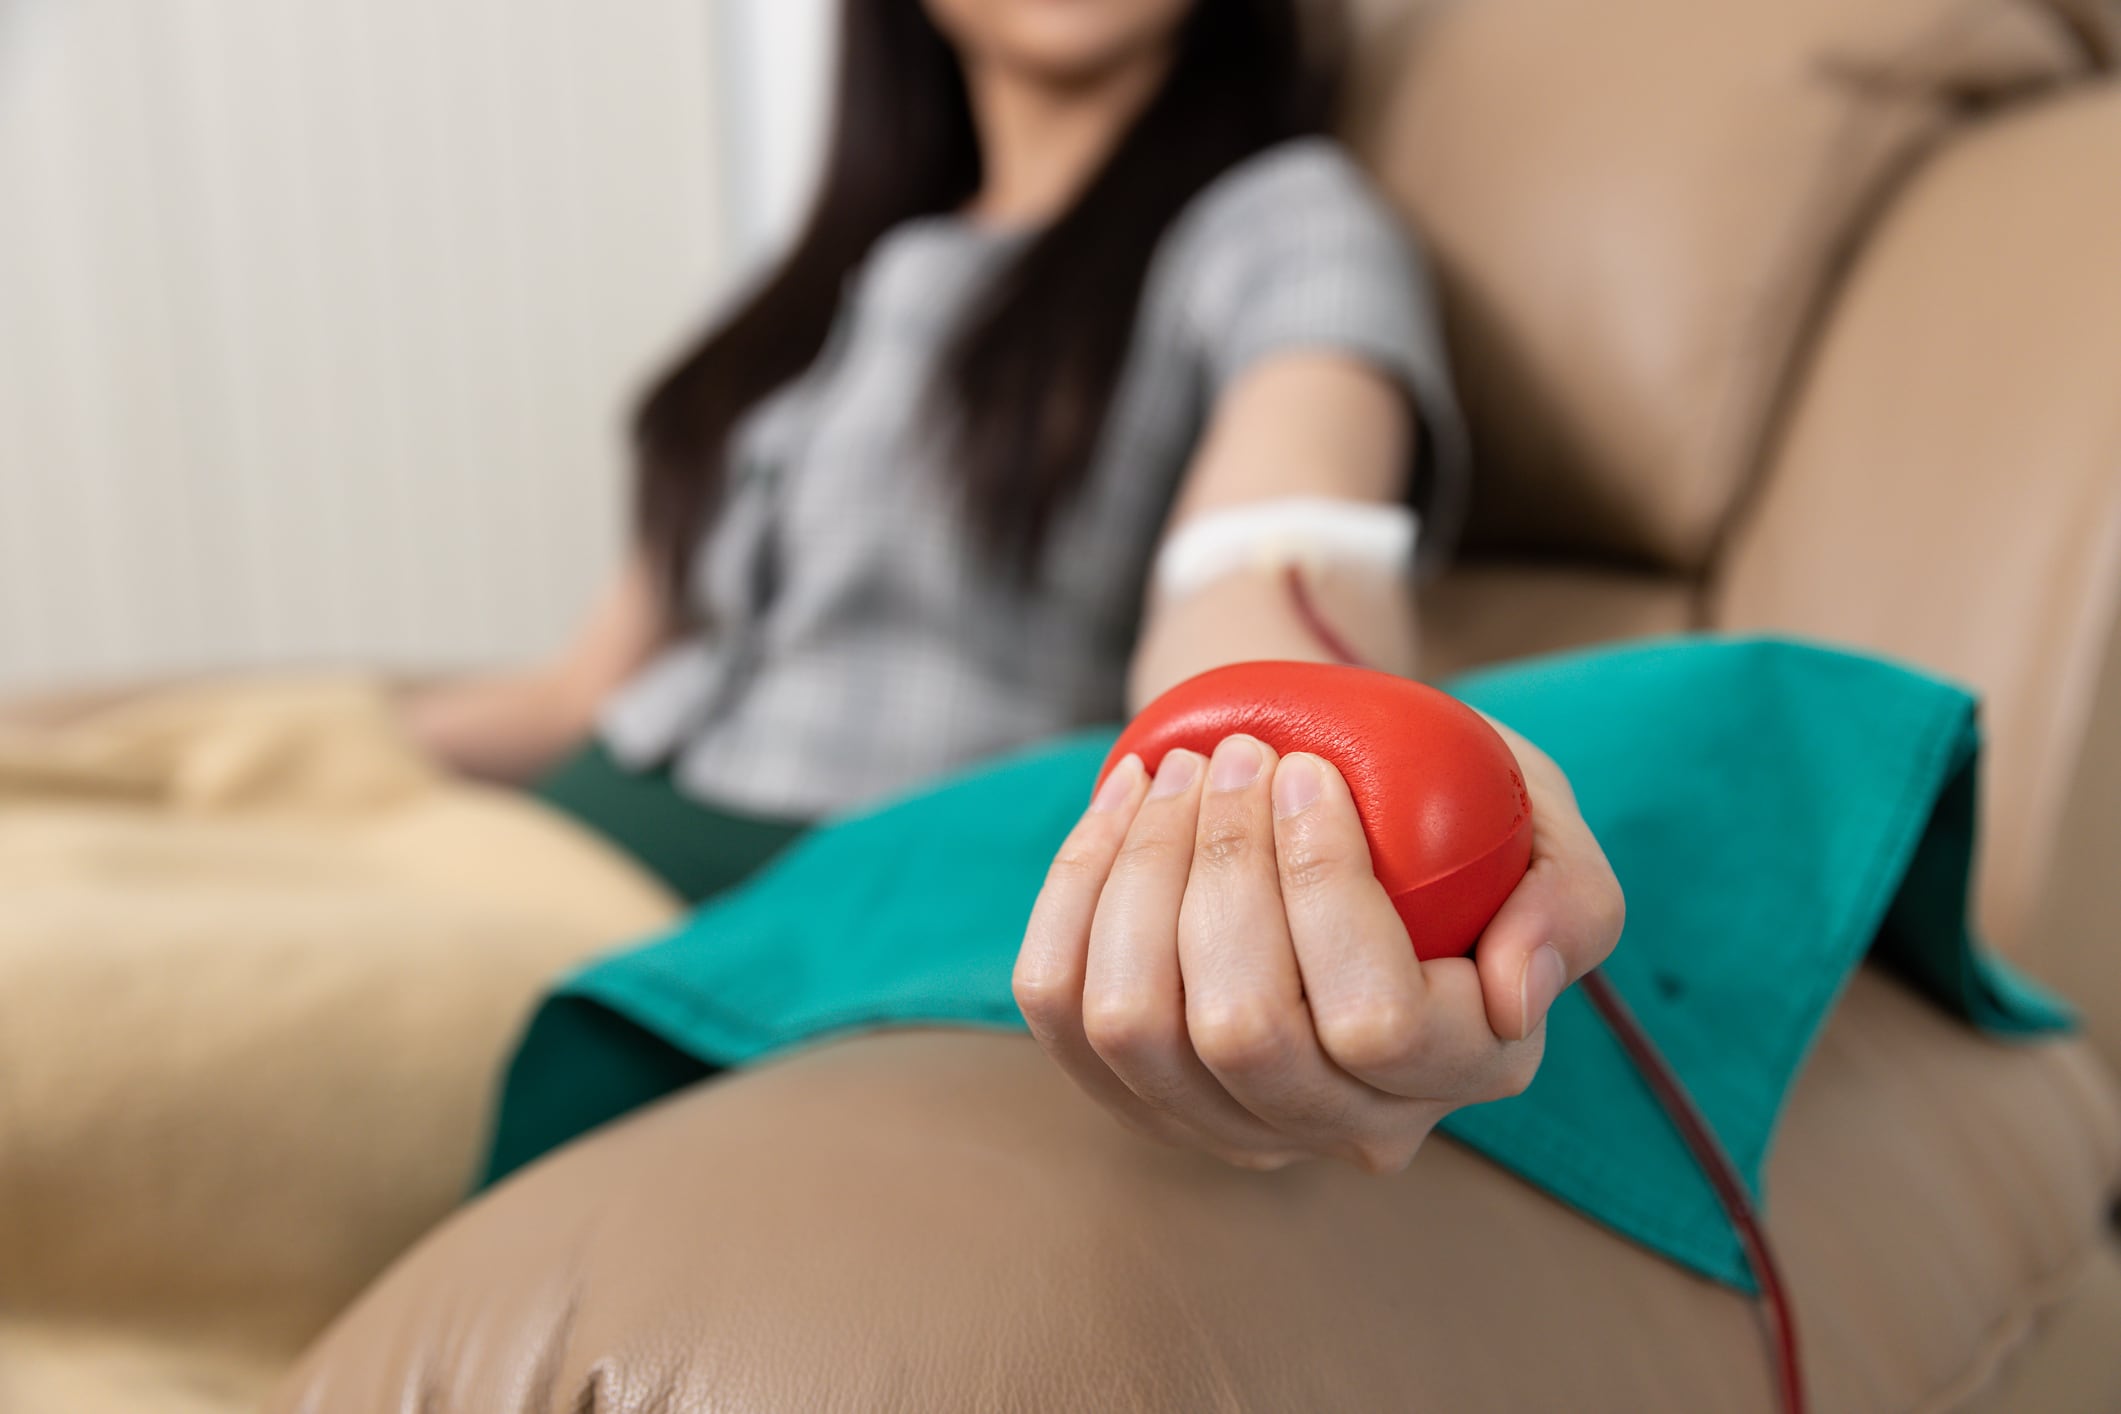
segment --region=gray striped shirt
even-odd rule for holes
[[[612,699],[600,720],[605,743],[620,761],[637,769],[669,760],[679,787],[700,799],[753,813],[809,818],[855,806],[972,760],[1086,723],[1118,719],[1150,561],[1176,488],[1219,391],[1264,357],[1297,348],[1349,351],[1389,371],[1408,387],[1419,413],[1432,528],[1462,499],[1467,457],[1427,282],[1401,227],[1337,145],[1310,138],[1265,151],[1221,177],[1191,202],[1162,240],[1149,271],[1128,354],[1084,490],[1056,521],[1039,582],[1021,587],[984,557],[946,470],[945,439],[921,408],[942,352],[969,304],[1026,237],[943,216],[921,218],[889,231],[851,277],[825,351],[806,374],[754,408],[735,433],[728,491],[696,557],[691,593],[707,630],[663,653]]]

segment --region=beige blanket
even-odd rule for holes
[[[0,1410],[214,1411],[238,1408],[386,1262],[449,1211],[472,1175],[496,1070],[540,983],[574,960],[658,928],[675,909],[666,891],[603,845],[526,799],[438,777],[399,739],[382,692],[360,681],[305,679],[165,692],[58,728],[0,727]]]

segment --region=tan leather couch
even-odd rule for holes
[[[1442,278],[1483,477],[1467,562],[1427,600],[1435,671],[1570,644],[1697,626],[1819,635],[1911,658],[1980,688],[1990,729],[1980,913],[1992,937],[2087,1006],[2090,1038],[2018,1048],[1976,1038],[1876,974],[1859,978],[1798,1085],[1769,1170],[1770,1215],[1795,1291],[1818,1410],[2121,1410],[2121,1254],[2109,1223],[2121,1160],[2121,726],[2121,17],[2113,6],[1991,0],[1460,0],[1369,7],[1353,136],[1428,239]],[[1772,1407],[1760,1336],[1746,1302],[1655,1260],[1443,1140],[1392,1180],[1316,1166],[1262,1178],[1143,1145],[1101,1118],[1024,1040],[910,1032],[832,1044],[683,1095],[543,1163],[443,1226],[376,1284],[299,1365],[275,1407],[300,1411],[997,1409],[1761,1411]]]

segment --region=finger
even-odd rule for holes
[[[1601,848],[1580,815],[1564,783],[1544,785],[1528,771],[1534,794],[1532,861],[1527,872],[1481,935],[1473,955],[1480,973],[1488,1022],[1497,1037],[1524,1040],[1540,1029],[1559,994],[1609,957],[1621,934],[1625,911],[1623,894]]]
[[[1139,757],[1130,753],[1115,765],[1057,853],[1035,903],[1011,980],[1014,997],[1034,1037],[1063,1070],[1105,1105],[1141,1126],[1149,1119],[1138,1102],[1089,1047],[1084,1031],[1082,1011],[1090,933],[1100,895],[1150,783]]]
[[[1271,790],[1277,755],[1248,736],[1232,736],[1216,747],[1201,804],[1193,864],[1179,920],[1179,949],[1188,1029],[1195,1052],[1233,1099],[1290,1142],[1309,1151],[1336,1153],[1373,1170],[1402,1167],[1433,1119],[1410,1119],[1402,1113],[1409,1103],[1373,1090],[1328,1061],[1315,1033],[1284,912],[1279,878]]]
[[[1398,1075],[1397,1051],[1421,1025],[1427,987],[1404,926],[1374,872],[1366,838],[1344,779],[1332,764],[1310,753],[1291,753],[1276,768],[1272,793],[1279,887],[1315,1031],[1334,1063],[1373,1084]]]
[[[1187,1032],[1177,936],[1179,914],[1191,869],[1205,762],[1197,752],[1178,750],[1167,753],[1116,857],[1099,900],[1090,932],[1082,1018],[1088,1045],[1117,1079],[1167,1124],[1186,1130],[1205,1146],[1227,1154],[1272,1148],[1275,1137],[1221,1088],[1195,1053]]]
[[[1494,1034],[1487,1017],[1481,973],[1471,957],[1446,957],[1421,963],[1428,994],[1428,1007],[1409,1053],[1398,1057],[1410,1082],[1416,1074],[1435,1089],[1430,1092],[1437,1101],[1452,1108],[1520,1095],[1535,1076],[1545,1050],[1546,1030],[1540,1026],[1526,1039],[1504,1039]]]
[[[1325,1053],[1336,1065],[1381,1092],[1449,1107],[1519,1092],[1536,1069],[1540,1047],[1499,1041],[1487,1026],[1478,974],[1469,960],[1457,958],[1421,964],[1390,897],[1374,877],[1366,838],[1345,781],[1329,761],[1291,754],[1276,771],[1274,801],[1281,880],[1287,914],[1317,1036]]]
[[[1048,1024],[1079,1029],[1081,996],[1090,929],[1100,894],[1149,783],[1139,756],[1131,753],[1113,766],[1055,855],[1033,907],[1012,977],[1014,994],[1035,1033]]]

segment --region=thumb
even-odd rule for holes
[[[1619,941],[1626,909],[1621,889],[1603,853],[1566,793],[1542,799],[1535,789],[1533,857],[1526,874],[1482,934],[1474,951],[1489,1025],[1497,1038],[1522,1041],[1538,1031],[1560,993],[1605,960]]]

